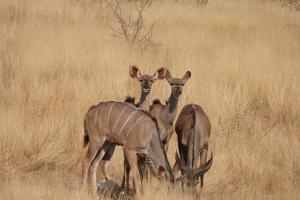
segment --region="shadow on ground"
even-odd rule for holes
[[[122,187],[121,184],[114,180],[109,181],[109,183],[106,182],[106,180],[100,180],[97,185],[98,187],[98,195],[106,198],[110,198],[116,200],[129,200],[134,199],[134,196],[135,192],[131,187],[129,190],[129,194],[125,195]]]

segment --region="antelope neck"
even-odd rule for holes
[[[173,122],[175,118],[177,106],[179,97],[172,92],[168,100],[168,103],[162,114],[162,115],[165,119],[169,119],[168,120]]]
[[[141,93],[139,105],[139,108],[142,108],[144,110],[149,111],[149,96],[150,92],[145,93],[145,92],[142,91]]]

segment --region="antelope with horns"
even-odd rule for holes
[[[85,116],[84,123],[84,146],[89,146],[83,162],[83,185],[85,186],[87,182],[89,182],[90,190],[95,195],[97,191],[96,180],[96,170],[100,160],[101,160],[109,153],[111,148],[113,148],[117,145],[123,146],[124,155],[129,167],[132,172],[137,198],[141,196],[141,181],[137,162],[139,156],[148,158],[152,161],[153,167],[157,176],[167,177],[170,181],[174,181],[173,173],[165,153],[160,142],[158,130],[156,123],[147,113],[137,108],[130,104],[122,102],[101,102],[97,105],[91,107]]]
[[[167,70],[165,78],[171,87],[171,94],[168,100],[167,105],[163,105],[157,100],[154,101],[153,104],[150,109],[151,116],[155,118],[157,121],[158,127],[160,131],[160,138],[164,146],[165,151],[169,150],[168,149],[168,143],[174,131],[174,127],[173,123],[175,119],[176,115],[178,101],[182,93],[183,86],[184,86],[187,81],[191,76],[191,72],[187,71],[183,77],[184,78],[173,78],[168,70]]]
[[[204,177],[204,173],[201,174],[197,173],[197,165],[200,157],[200,166],[206,165],[206,161],[208,148],[208,142],[210,135],[211,129],[211,125],[209,119],[206,114],[200,106],[195,104],[191,104],[184,106],[176,122],[175,128],[177,136],[178,142],[179,156],[176,152],[176,161],[174,165],[173,170],[175,177],[179,170],[180,170],[182,174],[188,174],[188,180],[187,185],[192,186],[196,186],[199,182],[199,176],[195,176],[194,174],[200,175],[201,179],[201,188],[203,185]],[[211,166],[213,158],[211,154],[211,162],[208,162]],[[211,167],[209,166],[207,170]]]
[[[140,100],[138,104],[136,105],[134,104],[135,102],[134,98],[130,97],[126,98],[125,102],[133,104],[137,107],[145,111],[149,111],[149,107],[150,103],[149,96],[151,89],[153,83],[157,80],[161,80],[165,78],[166,70],[166,69],[162,67],[156,70],[156,72],[152,75],[142,75],[138,67],[134,66],[130,66],[129,69],[129,73],[130,77],[139,81],[141,85],[141,91]],[[115,147],[117,145],[112,145],[103,158],[100,162],[100,167],[104,175],[107,182],[111,181],[110,180],[110,177],[108,172],[109,164],[110,161],[114,153]],[[124,178],[123,180],[123,184],[125,182]]]

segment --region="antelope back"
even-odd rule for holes
[[[186,145],[187,145],[189,136],[187,131],[184,130],[189,130],[194,128],[195,120],[195,112],[193,108],[189,106],[185,106],[180,113],[176,122],[175,129],[178,136],[178,139],[181,144]]]
[[[208,117],[204,111],[201,106],[194,104],[195,114],[195,122],[194,126],[195,130],[195,134],[198,138],[199,142],[199,146],[200,150],[205,149],[203,148],[208,148],[208,141],[210,136],[211,130],[211,125],[210,121]]]
[[[201,106],[194,104],[190,104],[185,106],[184,107],[179,115],[177,120],[176,123],[176,133],[180,135],[181,139],[181,143],[185,145],[187,144],[187,141],[188,135],[183,135],[186,133],[184,130],[194,129],[195,131],[195,135],[200,137],[197,139],[200,140],[202,145],[208,142],[208,139],[210,135],[211,129],[211,125],[209,119],[206,114],[201,107]]]
[[[85,122],[86,130],[89,134],[89,137],[93,137],[97,139],[99,137],[105,137],[111,142],[121,145],[126,149],[140,149],[141,153],[147,153],[146,149],[148,149],[149,143],[153,134],[158,134],[155,122],[143,111],[140,110],[130,104],[122,102],[101,102],[97,105],[91,108],[86,115]]]

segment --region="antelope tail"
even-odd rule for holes
[[[86,117],[85,116],[84,123],[84,127],[83,128],[84,132],[83,139],[83,148],[86,148],[89,142],[89,138],[88,134],[87,129],[88,126]],[[90,109],[91,110],[93,107],[90,108]]]
[[[85,131],[84,133],[83,144],[83,148],[84,148],[88,145],[89,141],[89,137]]]

